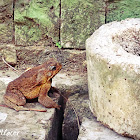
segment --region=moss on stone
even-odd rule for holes
[[[107,22],[116,21],[114,20],[118,21],[125,20],[123,19],[130,18],[140,18],[140,1],[138,0],[115,0],[109,3],[108,4],[108,8],[106,20]]]
[[[4,0],[6,1],[2,0],[4,1],[0,1],[0,43],[10,43],[12,41],[13,37],[13,19],[12,21],[13,13],[13,9],[12,0]]]
[[[45,38],[51,37],[54,42],[58,42],[59,38],[59,23],[58,25],[59,17],[59,1],[54,0],[49,2],[45,0],[32,0],[27,2],[27,1],[18,0],[15,4],[15,31],[16,45],[33,45],[35,41],[36,42],[37,42],[42,39]]]
[[[75,48],[84,49],[85,47],[85,40],[100,26],[105,23],[105,13],[103,7],[104,5],[103,0],[98,1],[89,0],[85,1],[75,0],[66,0],[68,1],[62,0],[61,3],[62,8],[61,9],[61,16],[62,20],[61,33],[61,45],[65,48]]]

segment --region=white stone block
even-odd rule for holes
[[[136,19],[127,19],[120,22],[113,22],[102,26],[97,30],[93,34],[86,42],[87,63],[88,71],[88,84],[90,100],[90,106],[93,113],[97,118],[97,120],[101,122],[108,127],[112,129],[121,135],[128,136],[132,137],[136,139],[140,139],[140,19],[138,18]]]

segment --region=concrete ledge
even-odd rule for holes
[[[100,121],[107,126],[113,129],[122,135],[132,137],[136,139],[140,139],[140,107],[140,43],[139,45],[140,37],[140,19],[127,19],[120,22],[113,22],[102,26],[96,31],[94,33],[86,42],[87,63],[88,69],[88,79],[89,93],[91,106],[91,110],[97,118],[99,122]]]
[[[91,140],[134,140],[130,138],[123,137],[120,135],[119,135],[111,130],[107,128],[97,121],[96,118],[88,119],[89,118],[84,118],[81,125],[79,134],[78,139],[79,140],[88,140],[86,139]]]
[[[62,110],[49,109],[44,107],[40,104],[37,102],[33,102],[35,103],[27,103],[25,106],[29,108],[43,109],[48,111],[47,112],[27,111],[20,111],[18,112],[12,109],[5,107],[1,107],[0,105],[0,139],[9,140],[7,139],[14,140],[32,139],[45,140],[43,139],[52,140],[56,140],[61,137],[61,128],[62,114],[63,116]],[[6,87],[8,83],[18,77],[18,75],[10,70],[11,71],[0,71],[0,104],[4,104],[3,99],[3,95],[5,92]],[[59,104],[63,105],[62,104],[61,99],[59,99]]]

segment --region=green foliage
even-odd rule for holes
[[[57,42],[56,45],[58,48],[62,48],[61,44],[59,43],[61,42]]]

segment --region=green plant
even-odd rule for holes
[[[58,48],[62,48],[61,44],[59,43],[61,42],[57,42],[56,45]]]

